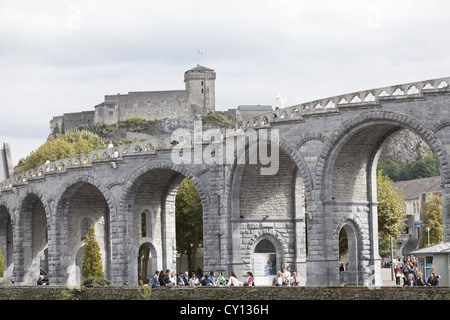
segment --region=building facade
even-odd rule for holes
[[[400,255],[406,256],[413,250],[417,249],[422,229],[421,223],[423,220],[423,208],[427,198],[432,194],[437,193],[442,193],[441,182],[441,178],[439,176],[433,177],[395,182],[394,187],[402,191],[403,198],[405,203],[407,214],[405,222],[405,231],[399,239],[397,245],[397,250]]]

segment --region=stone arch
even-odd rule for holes
[[[305,161],[308,165],[313,177],[315,172],[317,159],[327,138],[324,134],[320,133],[306,133],[300,137],[297,141],[296,148],[303,157]]]
[[[39,275],[40,269],[48,266],[48,243],[50,208],[43,194],[29,186],[25,191],[23,196],[19,200],[19,207],[18,214],[16,218],[15,228],[16,238],[15,246],[17,252],[14,258],[15,262],[14,264],[16,281],[25,284],[29,285],[34,283]]]
[[[306,277],[306,237],[304,209],[305,201],[304,196],[305,192],[307,201],[313,201],[311,173],[301,154],[292,146],[283,139],[278,137],[274,139],[268,133],[266,141],[279,148],[280,168],[276,175],[261,176],[258,171],[261,163],[253,164],[248,161],[243,161],[242,158],[236,159],[227,179],[229,191],[229,210],[231,217],[228,224],[228,231],[231,236],[228,240],[231,248],[230,257],[231,265],[235,265],[234,270],[238,276],[247,268],[250,261],[246,252],[241,250],[241,241],[246,241],[246,237],[253,237],[259,228],[282,228],[289,239],[285,239],[291,253],[284,259],[289,259],[289,263],[302,277]],[[239,156],[244,157],[257,147],[256,143],[250,144],[247,141],[244,155]],[[264,205],[259,201],[250,201],[257,198],[263,198],[269,200]],[[262,187],[256,191],[251,185]],[[243,265],[240,261],[245,261]]]
[[[276,246],[280,251],[283,257],[287,255],[289,251],[288,250],[288,245],[284,238],[280,233],[275,230],[271,228],[264,228],[257,232],[251,237],[246,246],[245,253],[246,255],[250,255],[253,253],[256,246],[261,240],[265,239],[272,240]]]
[[[296,144],[296,149],[299,150],[302,145],[307,142],[312,140],[316,140],[321,142],[324,143],[326,142],[327,138],[328,137],[321,133],[305,133],[307,134],[303,134],[299,139],[296,140],[298,141]]]
[[[442,129],[450,126],[450,121],[446,120],[438,120],[436,124],[433,128],[433,131],[435,134]]]
[[[198,177],[185,167],[180,166],[170,162],[165,161],[161,161],[146,165],[145,165],[134,171],[132,175],[128,178],[124,185],[125,185],[118,203],[118,207],[124,208],[126,205],[127,198],[132,190],[136,181],[144,174],[151,171],[161,169],[166,169],[171,170],[180,174],[189,179],[193,183],[199,194],[201,199],[204,210],[202,211],[206,212],[209,207],[209,201],[207,192],[205,187]]]
[[[83,175],[81,176],[71,177],[65,182],[61,188],[61,192],[56,202],[58,206],[61,206],[61,202],[64,200],[64,196],[67,191],[72,187],[78,183],[85,183],[93,185],[95,188],[99,190],[104,197],[110,209],[111,214],[115,211],[116,204],[115,206],[115,200],[111,192],[98,180],[91,176]]]
[[[339,245],[339,235],[342,229],[344,229],[347,235],[348,247],[347,245],[348,253],[348,268],[346,274],[345,284],[353,285],[357,285],[362,283],[361,273],[358,271],[362,269],[362,252],[370,248],[363,248],[362,231],[361,223],[356,219],[350,216],[344,216],[340,221],[337,226],[335,230],[333,239],[337,239],[337,245]],[[344,280],[341,274],[341,281]]]
[[[445,150],[438,138],[434,135],[433,131],[428,128],[417,120],[406,115],[387,111],[381,112],[372,111],[358,115],[344,122],[326,141],[318,160],[315,181],[315,190],[322,190],[325,184],[323,180],[327,177],[326,170],[332,156],[349,138],[359,130],[374,124],[388,124],[399,129],[409,129],[413,131],[426,142],[433,152],[438,162],[440,169],[442,181],[450,184],[450,167],[447,159],[447,155]]]
[[[277,271],[281,270],[281,268],[286,268],[291,261],[289,258],[289,246],[286,240],[279,232],[272,228],[263,228],[253,235],[248,241],[241,255],[242,261],[248,261],[245,265],[242,271],[243,273],[250,271],[254,273],[256,285],[272,285],[272,280]],[[275,252],[265,253],[266,254],[256,253],[257,246],[266,240],[274,247]],[[273,264],[270,269],[275,272],[275,274],[272,272],[267,273],[257,272],[262,267],[261,263],[263,259],[270,259]]]
[[[44,194],[35,188],[30,186],[26,188],[24,196],[19,200],[20,202],[20,207],[21,205],[20,211],[22,211],[22,207],[24,203],[24,200],[30,195],[35,195],[41,202],[45,210],[45,214],[47,221],[48,225],[50,220],[51,214],[52,212],[51,207],[49,204],[52,200],[51,198],[47,198]]]
[[[113,266],[114,244],[111,237],[112,230],[116,229],[118,217],[117,217],[115,201],[109,190],[101,183],[96,179],[90,176],[85,175],[81,176],[68,178],[62,186],[61,191],[57,198],[55,214],[52,219],[51,232],[54,236],[54,244],[52,250],[49,254],[54,256],[55,263],[49,266],[51,274],[55,275],[55,282],[58,284],[65,284],[80,280],[79,272],[81,269],[82,249],[84,245],[84,240],[82,226],[84,221],[88,220],[94,224],[97,241],[99,242],[101,252],[105,278],[111,279]]]
[[[323,222],[324,218],[331,219],[338,219],[347,212],[351,212],[363,221],[362,236],[368,244],[366,254],[361,255],[360,272],[362,278],[369,276],[368,272],[370,267],[374,267],[374,277],[375,283],[379,283],[381,275],[378,250],[377,198],[376,185],[376,168],[383,144],[389,136],[400,129],[409,129],[414,132],[426,142],[437,158],[443,183],[450,182],[450,174],[446,151],[442,144],[432,131],[417,120],[403,114],[388,112],[370,111],[358,115],[346,121],[333,132],[326,142],[317,162],[315,191],[323,204],[321,208],[312,213],[312,219],[308,223],[308,232],[320,233],[323,240],[332,237],[334,227]],[[319,243],[315,243],[313,248],[315,255],[319,252],[329,257],[327,271],[321,271],[327,275],[327,279],[321,279],[325,283],[333,283],[334,267],[331,262],[337,256],[336,249],[331,249]],[[308,267],[308,271],[313,270],[313,263]]]
[[[151,277],[153,272],[157,270],[161,270],[163,267],[161,262],[162,258],[162,253],[158,250],[158,246],[154,244],[154,243],[153,239],[149,238],[142,238],[134,247],[133,251],[137,259],[139,256],[139,251],[143,245],[146,245],[149,251],[149,257],[145,257],[152,260],[151,261],[151,262],[148,266],[147,278]],[[149,281],[145,282],[143,283],[149,283],[147,282]],[[148,279],[143,279],[146,280]]]
[[[228,172],[225,180],[228,181],[229,191],[229,201],[231,205],[231,211],[232,217],[235,217],[236,212],[238,212],[236,201],[239,201],[240,187],[245,167],[245,164],[238,164],[241,163],[246,163],[245,158],[251,150],[256,150],[257,147],[253,144],[251,146],[246,139],[244,154],[238,159],[236,156],[232,169]],[[312,202],[313,198],[313,192],[314,185],[312,176],[307,164],[303,157],[297,149],[293,147],[281,137],[277,137],[273,142],[295,163],[299,174],[303,181],[307,200]],[[271,141],[270,134],[268,134],[268,141]]]
[[[126,181],[119,201],[119,208],[121,208],[121,217],[123,222],[129,230],[134,230],[136,222],[133,218],[136,214],[135,210],[141,210],[144,208],[153,208],[154,212],[157,216],[158,223],[155,227],[152,244],[160,254],[158,257],[158,264],[165,268],[174,269],[176,264],[176,253],[174,248],[176,243],[175,220],[175,198],[179,185],[184,178],[189,179],[196,189],[200,197],[203,211],[203,220],[207,220],[207,215],[209,211],[209,193],[201,180],[190,170],[186,167],[180,166],[168,161],[158,161],[141,167],[134,171]],[[122,281],[132,283],[137,281],[137,269],[135,259],[131,259],[131,261],[126,261],[126,270]],[[136,238],[136,233],[127,236],[131,246],[135,246],[139,242]],[[146,200],[145,195],[151,193],[153,198]],[[204,234],[205,242],[208,236]]]

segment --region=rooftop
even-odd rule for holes
[[[450,242],[441,242],[441,243],[427,247],[422,248],[414,251],[412,253],[416,254],[425,253],[450,253]]]
[[[187,71],[186,72],[186,73],[193,72],[202,72],[209,71],[214,72],[214,70],[212,69],[207,68],[198,64],[197,66]]]
[[[434,177],[419,179],[404,181],[395,182],[394,187],[398,189],[403,189],[403,199],[405,200],[418,199],[422,193],[438,192],[442,191],[441,182],[441,177],[439,176]]]
[[[273,110],[272,106],[268,105],[239,105],[238,108],[238,110],[243,111],[273,111]]]

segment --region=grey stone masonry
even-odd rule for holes
[[[6,259],[6,277],[14,277],[17,284],[34,284],[39,268],[46,266],[53,285],[79,284],[82,279],[80,272],[83,248],[83,235],[88,225],[94,225],[101,249],[106,277],[118,286],[125,282],[136,285],[138,280],[137,250],[145,242],[151,250],[152,270],[165,268],[176,269],[174,201],[179,182],[185,177],[193,183],[199,193],[203,208],[204,254],[204,271],[235,272],[240,279],[249,271],[256,272],[260,283],[272,281],[272,275],[261,274],[261,257],[270,254],[275,269],[290,267],[297,272],[301,286],[339,286],[339,233],[343,228],[348,236],[349,272],[353,284],[364,286],[378,286],[381,282],[377,214],[376,167],[383,144],[395,132],[405,129],[415,132],[430,148],[437,160],[440,169],[443,204],[444,241],[450,241],[450,168],[449,163],[450,141],[450,78],[444,78],[358,92],[288,107],[236,123],[233,133],[243,132],[246,136],[244,154],[221,143],[219,134],[213,144],[209,138],[193,136],[176,147],[171,146],[169,139],[155,139],[100,151],[51,163],[12,177],[0,183],[0,247]],[[262,158],[264,141],[270,141],[270,154],[278,154],[277,161],[269,163]],[[141,233],[142,213],[147,217],[146,236]],[[264,169],[277,163],[277,171],[264,176]],[[221,155],[232,155],[232,161],[221,161]]]
[[[146,120],[175,119],[178,117],[192,117],[192,119],[200,115],[205,115],[209,112],[215,110],[215,85],[216,73],[211,69],[199,65],[185,72],[184,79],[186,89],[180,90],[156,91],[130,92],[126,94],[105,95],[103,102],[95,106],[93,111],[87,111],[71,113],[65,113],[61,116],[54,116],[50,122],[50,128],[52,133],[58,134],[64,131],[71,131],[81,127],[91,127],[95,125],[111,125],[134,118],[140,118]]]

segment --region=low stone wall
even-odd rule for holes
[[[373,300],[409,301],[414,300],[450,300],[450,287],[422,287],[414,288],[392,287],[375,288],[359,287],[285,287],[281,288],[275,287],[217,287],[215,288],[159,288],[153,289],[150,296],[150,300],[243,300]],[[142,288],[128,286],[124,287],[112,287],[69,289],[64,287],[50,286],[0,286],[0,300],[131,300],[142,300],[146,298]]]

